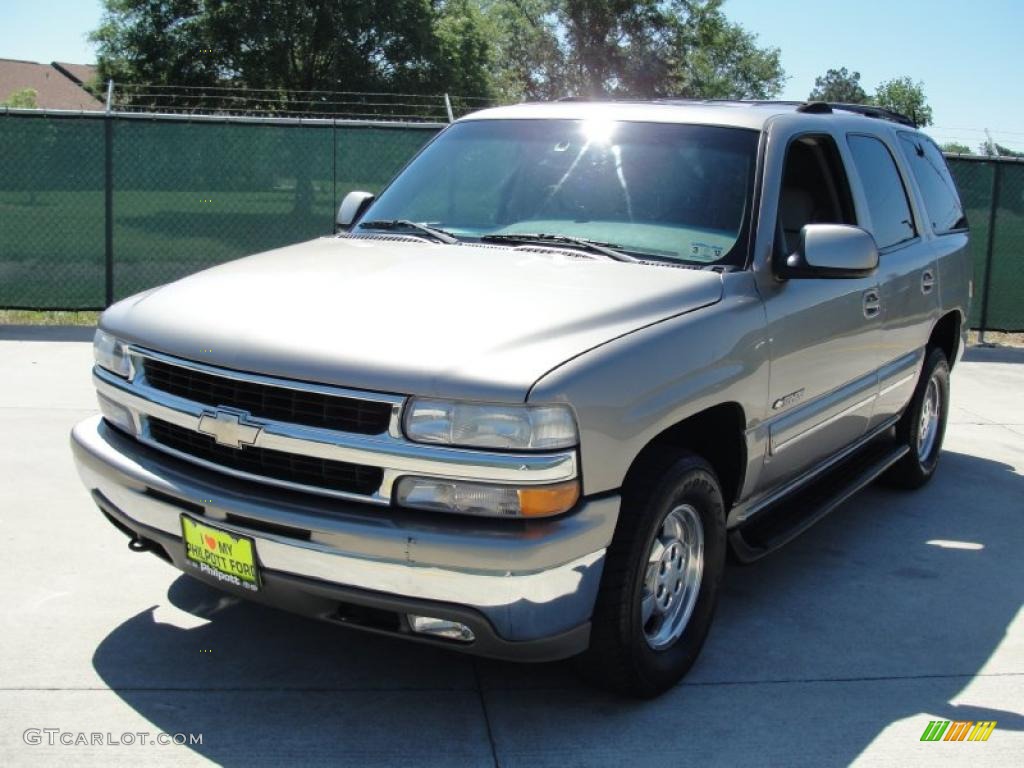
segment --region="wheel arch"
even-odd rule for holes
[[[941,316],[933,326],[927,344],[927,349],[939,348],[945,353],[950,369],[952,369],[957,359],[960,349],[963,318],[960,311],[954,309]]]
[[[672,456],[684,451],[689,451],[704,459],[712,466],[721,485],[726,511],[735,503],[743,486],[747,460],[747,448],[745,439],[746,417],[743,407],[739,403],[730,401],[714,405],[684,419],[662,431],[645,444],[630,464],[623,485],[624,489],[628,489],[654,467],[665,461],[667,455]]]

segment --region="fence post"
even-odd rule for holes
[[[112,111],[113,79],[108,84],[106,107],[104,117],[104,198],[105,220],[105,307],[112,305],[114,298],[114,288],[113,221],[113,125],[114,116]]]
[[[339,203],[337,199],[337,118],[332,118],[332,130],[331,134],[332,150],[332,200],[333,204],[331,218],[331,226],[330,231],[336,234],[338,229],[337,224],[337,219]]]
[[[988,327],[988,315],[991,284],[991,278],[997,216],[997,211],[1001,189],[1002,163],[997,160],[992,160],[994,168],[993,173],[987,236],[982,294],[982,303],[980,319],[979,344],[985,344],[985,333]]]
[[[452,105],[447,91],[444,95],[444,103],[446,110],[449,123],[454,122],[454,118]]]

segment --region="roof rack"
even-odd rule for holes
[[[608,98],[604,100],[628,103],[657,103],[671,105],[706,105],[710,104],[764,106],[794,106],[798,112],[813,114],[830,114],[837,110],[855,113],[863,116],[887,120],[915,128],[919,127],[914,119],[898,112],[877,105],[818,101],[774,100],[723,99],[698,99],[678,97],[663,97],[650,100],[629,98],[623,99]],[[563,96],[556,100],[560,102],[585,102],[591,99],[579,96]]]
[[[664,103],[691,104],[731,104],[761,106],[794,106],[798,112],[813,114],[829,114],[837,110],[854,113],[869,117],[888,120],[916,128],[918,124],[912,118],[890,109],[873,105],[836,102],[814,101],[763,100],[727,99],[718,99],[700,100],[680,98],[666,98],[655,100]]]
[[[916,121],[910,117],[890,109],[870,104],[857,104],[817,101],[809,101],[801,104],[797,107],[797,111],[807,113],[830,113],[835,110],[839,110],[855,113],[869,117],[888,120],[914,128],[918,127]]]

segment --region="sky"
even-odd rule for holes
[[[779,47],[788,78],[780,98],[803,101],[812,89],[815,78],[830,68],[846,67],[861,73],[861,84],[870,94],[883,80],[906,75],[923,82],[927,98],[934,111],[934,126],[928,130],[940,143],[955,140],[974,148],[984,140],[987,127],[997,143],[1024,152],[1024,0],[751,0],[725,0],[726,16],[758,35],[759,44]],[[85,35],[98,25],[102,12],[100,0],[0,0],[0,58],[91,63],[96,56]]]
[[[940,143],[956,140],[975,149],[985,138],[984,129],[989,128],[996,143],[1024,152],[1024,0],[795,0],[728,0],[724,6],[727,16],[758,35],[759,44],[780,47],[782,64],[789,78],[779,98],[801,100],[808,97],[816,78],[832,67],[860,71],[862,86],[870,95],[881,81],[904,76],[923,82],[927,100],[933,111],[933,126],[926,130]]]

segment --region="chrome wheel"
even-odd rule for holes
[[[646,641],[653,650],[661,650],[671,646],[682,634],[693,612],[700,589],[704,566],[704,531],[699,514],[692,506],[685,504],[672,509],[665,518],[648,554],[641,604],[641,621]]]
[[[936,443],[941,417],[942,401],[940,387],[936,379],[933,375],[928,382],[922,403],[917,438],[917,453],[919,461],[925,462],[929,460]]]

